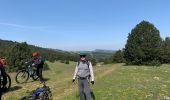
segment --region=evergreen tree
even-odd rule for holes
[[[69,57],[68,55],[65,59],[65,64],[69,64],[70,55]]]
[[[113,55],[113,62],[116,63],[121,63],[125,62],[124,57],[123,51],[119,50]]]
[[[95,57],[94,56],[91,60],[93,66],[95,66],[97,63],[97,61]]]
[[[170,37],[166,37],[164,41],[163,42],[162,50],[161,51],[162,55],[161,59],[162,63],[170,63]]]
[[[136,26],[129,34],[127,42],[125,46],[124,58],[125,58],[127,64],[133,64],[142,65],[140,64],[153,65],[160,64],[160,57],[162,41],[161,39],[159,30],[152,24],[146,21],[143,21],[137,25]]]

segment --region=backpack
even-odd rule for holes
[[[52,100],[52,95],[49,87],[48,86],[45,86],[38,88],[30,92],[28,95],[21,98],[18,100]]]
[[[34,63],[37,65],[43,65],[44,63],[44,59],[42,57],[38,57],[35,61],[34,59]]]
[[[45,61],[42,57],[38,58],[40,59],[42,65],[43,65]]]
[[[88,60],[85,62],[88,66],[89,69],[90,62]],[[80,63],[80,59],[77,64],[78,67]]]

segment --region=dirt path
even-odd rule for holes
[[[107,70],[102,73],[98,76],[96,76],[96,80],[97,79],[104,77],[108,75],[114,71],[119,67],[122,65],[118,65],[116,66],[114,65]]]

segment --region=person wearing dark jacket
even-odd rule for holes
[[[4,88],[6,88],[7,81],[7,78],[5,68],[4,64],[5,66],[5,59],[1,58],[0,59],[0,68],[1,74],[3,78],[2,86],[3,84],[2,88],[6,89]]]
[[[44,62],[41,56],[40,57],[38,52],[34,52],[32,53],[33,61],[34,62],[36,69],[37,67],[36,73],[39,78],[40,82],[43,82],[44,81],[43,78],[42,74]]]
[[[1,85],[3,86],[0,86],[0,100],[1,100],[2,93],[6,90],[7,86],[6,88],[7,80],[7,78],[5,69],[4,64],[5,66],[5,60],[6,59],[0,58],[0,74],[1,74],[3,78],[2,82],[3,81]]]

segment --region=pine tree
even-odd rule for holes
[[[119,50],[113,55],[113,62],[116,63],[122,63],[126,61],[124,59],[124,55],[123,51]]]
[[[161,39],[159,30],[152,24],[146,21],[142,21],[141,23],[137,24],[135,28],[133,29],[132,30],[129,34],[127,42],[125,46],[124,58],[125,58],[127,64],[133,64],[142,65],[140,64],[153,65],[160,64],[160,51],[162,43],[162,39]]]
[[[161,59],[163,60],[161,60],[163,64],[164,63],[170,63],[170,37],[166,37],[164,41],[163,40],[162,52],[161,50],[162,55]]]

